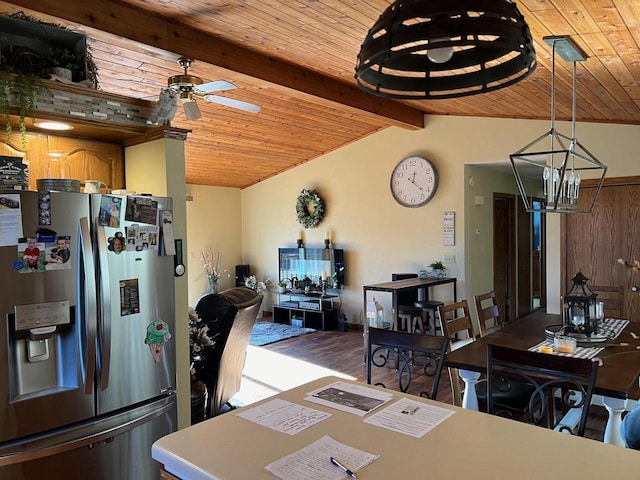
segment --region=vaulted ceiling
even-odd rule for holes
[[[263,106],[258,115],[198,100],[204,118],[187,122],[181,108],[171,125],[191,130],[186,146],[188,183],[245,188],[392,125],[415,129],[423,126],[423,114],[458,115],[531,119],[550,119],[551,50],[542,38],[548,35],[569,35],[589,57],[578,64],[577,121],[640,124],[640,3],[636,0],[523,0],[516,3],[529,25],[534,39],[539,68],[529,77],[515,85],[490,93],[448,100],[397,101],[381,99],[360,91],[353,80],[356,58],[365,35],[378,17],[392,2],[388,0],[15,0],[0,2],[0,13],[21,11],[46,21],[62,24],[87,35],[98,70],[101,90],[154,101],[169,76],[182,73],[176,58],[184,55],[196,59],[190,72],[206,81],[226,79],[239,87],[222,95]],[[556,119],[571,118],[571,64],[559,60],[556,65]]]

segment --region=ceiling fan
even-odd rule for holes
[[[168,78],[168,87],[175,91],[178,95],[183,105],[185,116],[187,120],[199,120],[202,116],[196,101],[196,97],[203,98],[205,101],[219,104],[242,110],[251,113],[259,113],[262,108],[258,105],[213,94],[215,92],[219,92],[231,90],[237,88],[233,83],[224,80],[220,80],[204,83],[202,79],[189,74],[188,70],[193,62],[192,58],[184,57],[180,57],[177,61],[180,66],[184,69],[184,74],[172,76]]]

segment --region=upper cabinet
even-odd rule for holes
[[[0,142],[0,155],[23,158],[23,163],[29,163],[29,190],[37,190],[36,180],[44,178],[66,178],[79,180],[83,183],[87,180],[101,181],[107,185],[109,189],[125,188],[124,173],[124,153],[122,144],[49,135],[28,133],[28,148],[25,150],[18,146],[20,142],[17,137],[12,140],[11,144]]]

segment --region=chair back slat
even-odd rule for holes
[[[589,285],[589,287],[593,292],[597,294],[597,301],[601,301],[604,302],[604,313],[607,318],[613,318],[626,319],[625,311],[624,290],[624,286],[607,286]]]
[[[476,309],[478,317],[480,331],[480,335],[483,337],[492,331],[503,326],[494,290],[474,297]],[[489,322],[491,322],[491,327],[488,327]]]
[[[468,338],[477,339],[466,299],[461,301],[439,307],[439,314],[443,335],[449,337],[452,341],[462,333],[466,332]]]

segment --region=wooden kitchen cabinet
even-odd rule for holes
[[[60,178],[57,170],[53,176],[50,172],[50,152],[59,152],[63,154],[61,163],[64,164],[64,178],[80,180],[83,184],[85,180],[95,180],[103,182],[111,189],[125,188],[124,171],[124,152],[121,142],[108,142],[60,136],[28,133],[28,146],[26,150],[21,148],[19,135],[14,134],[11,143],[0,142],[0,155],[18,157],[23,158],[23,163],[29,163],[29,190],[37,190],[37,179],[46,178]]]

